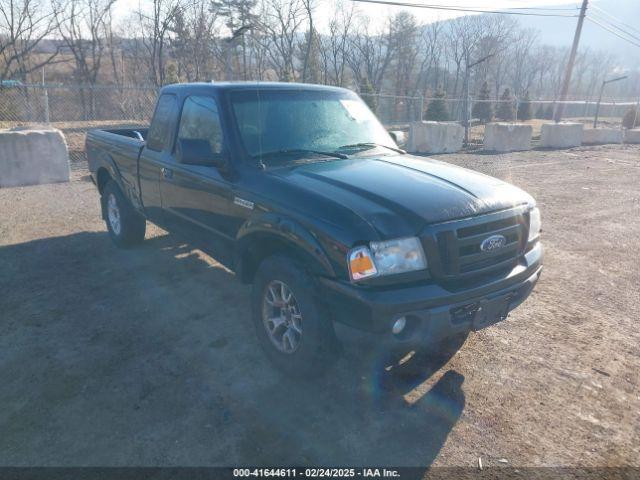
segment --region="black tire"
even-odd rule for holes
[[[333,362],[338,352],[337,343],[332,321],[329,317],[327,310],[315,296],[313,278],[291,259],[283,255],[275,255],[266,259],[261,263],[254,280],[252,295],[252,316],[259,343],[268,357],[282,372],[295,377],[313,378],[324,373]],[[280,282],[290,289],[300,317],[301,331],[298,347],[293,351],[286,353],[277,347],[267,329],[267,322],[263,321],[263,308],[278,310],[270,306],[264,298],[271,298],[269,287],[274,287],[274,282]]]
[[[103,215],[106,223],[109,235],[113,242],[120,248],[126,248],[140,243],[144,240],[146,228],[146,219],[136,211],[131,204],[125,197],[118,186],[113,180],[108,181],[103,190],[101,200]],[[110,208],[115,207],[118,217],[118,223],[110,216]],[[114,204],[110,206],[110,202],[114,202]]]

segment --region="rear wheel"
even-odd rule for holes
[[[107,227],[110,237],[117,246],[122,248],[131,246],[141,243],[144,239],[146,228],[146,221],[144,217],[138,213],[124,196],[116,183],[111,180],[104,187],[102,198],[102,206]]]
[[[286,256],[276,255],[263,261],[259,268],[254,281],[252,297],[253,321],[260,344],[271,361],[282,371],[293,376],[316,376],[322,373],[331,363],[336,351],[335,335],[332,322],[321,304],[313,294],[313,279],[294,262]]]

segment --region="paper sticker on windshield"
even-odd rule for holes
[[[370,114],[367,110],[366,106],[362,102],[354,100],[348,99],[344,99],[339,101],[347,112],[348,115],[354,120],[359,123],[365,122],[370,118]]]

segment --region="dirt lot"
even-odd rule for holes
[[[0,465],[132,465],[337,464],[414,466],[437,465],[476,466],[480,456],[485,465],[533,465],[640,466],[640,270],[640,147],[612,146],[496,155],[464,154],[438,157],[509,180],[533,194],[541,206],[547,257],[542,279],[531,298],[504,322],[471,336],[458,352],[434,360],[412,358],[401,365],[369,348],[349,347],[327,378],[311,384],[291,382],[274,371],[257,347],[249,322],[249,291],[210,258],[153,226],[144,245],[126,252],[112,246],[99,215],[98,197],[81,163],[75,166],[71,183],[0,190]]]

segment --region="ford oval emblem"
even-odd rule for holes
[[[488,252],[496,250],[502,248],[506,245],[506,237],[502,235],[492,235],[481,242],[480,246],[480,250],[484,252]]]

